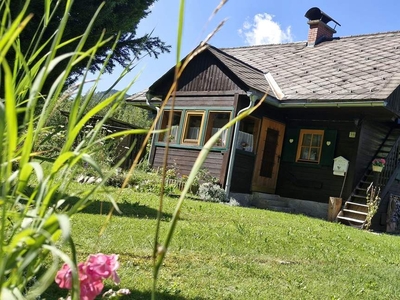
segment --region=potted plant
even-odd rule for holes
[[[382,172],[382,170],[384,167],[386,162],[385,159],[382,158],[378,159],[379,158],[372,160],[372,167],[373,171],[378,172]]]

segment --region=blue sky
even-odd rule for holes
[[[315,6],[319,8],[342,25],[336,27],[337,32],[335,36],[346,36],[400,30],[400,1],[396,0],[329,0],[282,0],[278,1],[256,0],[229,0],[213,19],[208,23],[208,19],[221,0],[186,0],[184,30],[181,59],[187,54],[223,20],[228,19],[222,28],[212,39],[209,43],[217,47],[237,47],[256,44],[283,43],[301,41],[306,41],[308,30],[307,20],[304,15],[308,9]],[[151,12],[147,18],[142,20],[138,28],[138,36],[153,31],[153,35],[159,37],[172,47],[170,54],[161,54],[158,59],[147,57],[143,58],[138,64],[116,88],[123,89],[131,79],[138,76],[137,80],[129,91],[131,94],[145,89],[172,67],[176,61],[176,48],[179,0],[158,0],[151,8]],[[105,90],[113,83],[122,69],[116,68],[112,75],[103,75],[99,90]]]

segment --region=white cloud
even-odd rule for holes
[[[273,15],[265,13],[255,15],[251,23],[246,21],[238,32],[244,38],[246,43],[250,45],[271,44],[290,42],[292,42],[293,38],[291,32],[291,28],[290,26],[283,30],[278,23],[273,21]]]

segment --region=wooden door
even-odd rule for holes
[[[285,125],[279,122],[267,118],[263,118],[258,144],[252,184],[252,191],[271,193],[275,193],[277,179],[279,168],[282,147],[285,128]]]

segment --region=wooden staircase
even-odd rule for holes
[[[387,135],[379,149],[369,165],[361,180],[355,188],[336,218],[337,222],[359,228],[363,228],[368,214],[368,209],[366,197],[367,195],[367,189],[372,183],[381,187],[384,192],[380,194],[383,199],[385,191],[385,185],[393,175],[399,164],[400,136],[400,128],[395,128]],[[385,167],[382,173],[377,173],[372,171],[372,161],[374,158],[383,158],[387,161]]]

